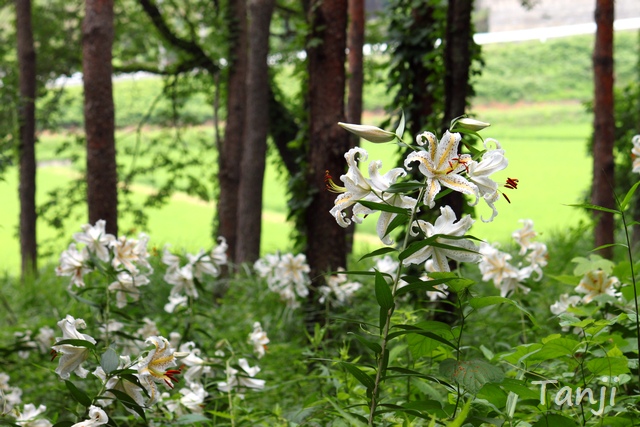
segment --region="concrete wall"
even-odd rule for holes
[[[529,0],[533,7],[529,10],[521,5],[521,0],[476,0],[476,6],[478,22],[477,27],[478,31],[487,31],[492,32],[516,30],[554,26],[590,23],[594,21],[595,0]],[[616,19],[631,18],[640,18],[640,0],[615,0],[615,7]]]

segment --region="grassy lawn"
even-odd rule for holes
[[[476,117],[494,124],[483,132],[486,137],[493,137],[503,145],[510,163],[508,170],[495,179],[517,178],[521,181],[518,190],[505,190],[513,203],[509,204],[503,199],[498,202],[499,217],[487,225],[478,220],[471,232],[478,237],[492,241],[508,241],[513,230],[519,228],[518,219],[532,218],[538,230],[544,234],[567,227],[586,217],[582,212],[564,205],[579,202],[591,178],[591,162],[586,151],[585,142],[590,132],[590,118],[579,103],[558,104],[476,107],[475,112]],[[151,211],[148,232],[157,248],[169,242],[174,247],[193,251],[210,245],[211,224],[214,212],[213,202],[207,202],[182,194],[175,194],[166,206]],[[273,164],[269,161],[264,186],[264,223],[262,235],[262,252],[290,249],[289,235],[292,227],[286,220],[285,178],[280,177]],[[18,216],[17,175],[13,170],[0,185],[0,198],[6,202],[0,213],[0,240],[6,243],[0,247],[0,255],[3,261],[0,270],[17,271],[19,264],[19,247],[16,233]],[[38,202],[42,203],[47,192],[67,182],[74,173],[69,167],[41,167],[38,171]],[[398,156],[395,145],[363,143],[364,148],[369,151],[369,160],[383,159],[383,172],[395,166]],[[376,249],[375,218],[369,218],[357,229],[356,252]],[[53,147],[61,142],[61,136],[43,137],[39,148],[41,157],[47,159],[54,157]],[[50,246],[55,232],[40,223],[38,230],[41,245]],[[144,181],[137,184],[138,200],[142,200],[143,194],[151,191],[154,182]],[[119,132],[119,143],[129,147],[134,143],[131,131]],[[185,140],[196,133],[201,137],[212,130],[200,127],[185,132]],[[159,138],[160,131],[143,132],[144,138]],[[489,210],[481,203],[477,213],[487,218]],[[81,225],[76,224],[66,232],[69,238]],[[78,216],[83,217],[84,206],[77,206]],[[60,251],[66,246],[66,242],[57,242]],[[123,154],[124,165],[131,159]],[[162,181],[163,176],[154,176],[155,180]],[[372,116],[369,120],[375,124],[377,118]],[[128,230],[126,222],[120,229]],[[210,163],[216,164],[213,154]]]

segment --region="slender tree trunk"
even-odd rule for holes
[[[118,179],[117,174],[114,129],[115,124],[112,85],[112,47],[114,35],[113,19],[114,21],[113,0],[86,0],[85,15],[82,28],[83,36],[83,65],[85,129],[87,142],[87,199],[89,214],[89,222],[93,224],[100,219],[106,220],[106,231],[117,236],[117,187]]]
[[[599,206],[615,209],[615,202],[613,194],[614,182],[614,162],[613,151],[615,136],[614,103],[613,86],[614,81],[613,66],[613,36],[614,0],[596,0],[595,19],[597,25],[595,45],[593,57],[595,95],[594,104],[594,115],[593,182],[592,203]],[[595,247],[614,243],[614,223],[613,214],[599,211],[595,211],[595,217],[597,221],[595,229]],[[613,247],[601,249],[599,254],[611,260],[613,254]]]
[[[19,191],[20,197],[20,228],[21,270],[23,279],[37,270],[36,207],[36,170],[35,147],[35,109],[36,87],[36,54],[34,46],[31,18],[31,0],[16,0],[16,16],[17,50],[19,69],[20,103],[19,112],[19,130],[20,140],[19,153],[20,175]]]
[[[365,7],[364,0],[348,0],[349,14],[348,39],[348,95],[346,116],[349,123],[361,123],[362,112],[363,108],[363,83],[364,79],[363,64],[363,52],[365,29]],[[350,134],[351,143],[352,147],[358,145],[359,139],[356,135]]]
[[[228,253],[231,260],[235,261],[237,241],[237,233],[238,195],[241,173],[240,166],[244,136],[245,109],[246,104],[247,48],[247,9],[246,0],[230,0],[229,6],[230,62],[228,73],[227,94],[227,116],[222,150],[219,154],[219,183],[220,189],[217,214],[218,218],[218,235],[225,237],[229,246]]]
[[[345,69],[346,54],[347,0],[313,0],[310,9],[310,19],[311,27],[309,38],[314,41],[307,50],[309,75],[309,115],[310,119],[309,142],[309,181],[313,194],[312,201],[306,212],[307,232],[307,256],[311,271],[314,290],[325,281],[321,275],[346,265],[346,251],[345,230],[337,224],[329,212],[334,204],[335,194],[326,190],[324,178],[326,169],[339,176],[345,169],[344,153],[349,149],[349,138],[347,133],[336,124],[340,121],[344,121],[344,103],[346,76]],[[322,323],[321,312],[316,300],[315,292],[311,292],[309,296],[307,327],[312,327],[315,322]]]
[[[241,168],[242,173],[239,186],[237,242],[236,249],[236,263],[255,262],[260,254],[263,183],[266,159],[267,137],[269,130],[269,80],[267,60],[269,49],[269,31],[275,0],[249,0],[249,49],[247,75],[247,93],[244,144],[242,155]]]
[[[451,120],[465,113],[467,104],[471,60],[469,46],[472,42],[471,28],[472,24],[471,17],[474,2],[470,0],[448,0],[447,21],[444,51],[444,81],[445,95],[443,125],[443,132],[449,128]],[[443,198],[442,203],[451,206],[459,219],[462,215],[465,207],[464,195],[458,192],[453,192]]]

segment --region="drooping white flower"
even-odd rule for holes
[[[187,306],[188,301],[188,297],[183,295],[169,295],[169,302],[164,306],[164,310],[168,313],[173,313],[177,307],[183,307]]]
[[[246,359],[243,358],[238,360],[238,364],[242,371],[229,367],[226,370],[227,381],[222,382],[218,382],[218,389],[223,392],[229,392],[235,389],[240,397],[244,399],[244,394],[247,389],[263,389],[265,384],[264,380],[252,378],[260,372],[260,368],[256,366],[254,367],[250,367]]]
[[[166,246],[165,247],[161,258],[161,262],[167,266],[166,275],[170,275],[175,273],[180,267],[180,257],[170,252]]]
[[[186,254],[189,264],[192,264],[194,277],[201,281],[204,274],[216,277],[220,274],[218,267],[212,263],[211,257],[207,253],[206,255],[202,248],[197,254]]]
[[[188,386],[194,383],[198,383],[200,384],[203,377],[209,375],[211,372],[211,363],[201,356],[201,350],[197,348],[194,342],[186,342],[180,346],[179,353],[188,353],[187,356],[180,359],[182,365],[186,365],[187,369],[184,373],[183,376]]]
[[[270,341],[268,337],[266,332],[262,328],[260,322],[255,322],[253,326],[253,331],[249,335],[249,341],[252,345],[254,350],[258,358],[262,358],[265,354],[267,345]]]
[[[50,326],[44,326],[39,329],[38,333],[35,337],[35,341],[41,353],[48,353],[51,347],[55,341],[55,332]]]
[[[323,303],[328,300],[333,305],[339,306],[347,304],[357,290],[361,288],[363,284],[356,282],[349,282],[347,274],[339,273],[330,276],[326,278],[326,285],[321,286],[317,289],[320,294],[319,302]],[[337,269],[340,271],[345,270],[342,268]]]
[[[596,296],[605,294],[613,296],[618,296],[620,295],[616,288],[621,284],[618,278],[614,276],[609,277],[605,271],[598,269],[587,273],[581,280],[575,290],[577,292],[586,294],[582,299],[585,303],[589,303]]]
[[[503,170],[508,166],[508,162],[504,155],[504,151],[496,140],[490,139],[485,140],[485,149],[490,141],[496,144],[496,148],[490,149],[483,154],[480,162],[471,160],[468,164],[467,171],[468,180],[474,184],[478,189],[479,194],[492,210],[492,216],[487,220],[481,218],[483,222],[491,222],[498,213],[494,204],[499,198],[498,184],[489,177],[499,171]],[[478,199],[470,205],[472,206],[477,204]]]
[[[142,389],[136,384],[118,376],[114,376],[108,379],[102,367],[98,366],[94,371],[93,374],[103,382],[106,396],[116,397],[109,390],[115,389],[128,395],[141,407],[145,405],[146,398]],[[124,369],[132,366],[130,356],[126,355],[127,356],[119,356],[119,362],[118,369]],[[101,406],[105,407],[116,400],[105,399],[101,399],[96,402]],[[136,412],[131,409],[127,408],[129,412],[136,414]],[[137,378],[137,373],[132,375]]]
[[[86,347],[82,347],[69,344],[60,344],[52,347],[56,354],[61,355],[58,366],[55,371],[62,379],[68,379],[71,372],[75,372],[80,378],[86,378],[88,371],[82,367],[82,363],[90,356],[90,349]],[[70,339],[88,341],[94,345],[97,341],[89,335],[80,333],[78,329],[86,328],[86,324],[83,319],[75,319],[72,315],[67,315],[65,319],[60,320],[57,324],[62,331],[63,336],[56,339],[56,342]]]
[[[492,245],[484,242],[480,243],[480,252],[482,256],[479,266],[482,276],[482,281],[493,281],[494,285],[499,288],[503,281],[510,279],[518,279],[519,270],[509,262],[513,257],[509,254],[501,251]]]
[[[523,256],[532,245],[531,240],[537,236],[537,232],[533,228],[534,225],[532,220],[528,219],[521,219],[520,221],[523,225],[522,229],[517,230],[512,234],[512,238],[520,245],[520,249],[519,254]]]
[[[74,285],[78,287],[84,287],[85,285],[83,279],[84,275],[92,271],[92,270],[87,263],[89,256],[86,248],[83,248],[82,251],[78,251],[75,243],[71,243],[67,250],[63,251],[60,257],[60,265],[56,267],[56,275],[61,276],[71,276],[71,281],[69,285],[69,290]]]
[[[559,315],[566,312],[570,306],[571,307],[575,306],[581,301],[581,297],[576,295],[568,296],[570,295],[566,293],[559,296],[559,300],[554,303],[554,304],[550,306],[550,311],[555,315]]]
[[[125,236],[120,236],[118,239],[111,242],[110,246],[113,250],[114,256],[112,261],[112,265],[116,270],[124,268],[127,271],[133,273],[137,273],[138,269],[135,263],[139,260],[136,250],[138,243],[135,239],[130,239]]]
[[[92,427],[107,424],[109,421],[107,414],[100,408],[96,406],[92,405],[89,408],[89,419],[72,425],[71,427]]]
[[[531,272],[530,273],[529,276],[533,276],[533,273],[536,273],[535,281],[540,281],[543,275],[542,268],[547,265],[547,247],[544,243],[540,242],[534,242],[530,244],[529,249],[528,248],[529,253],[526,254],[525,259],[531,264],[524,268]]]
[[[146,276],[128,271],[122,271],[117,274],[117,281],[112,282],[108,287],[108,291],[116,291],[116,304],[118,308],[122,308],[126,306],[128,302],[128,298],[134,301],[139,301],[140,292],[138,288],[148,284],[149,280]]]
[[[193,298],[198,299],[199,295],[194,282],[193,267],[190,263],[178,269],[174,273],[170,274],[168,271],[164,278],[165,281],[173,286],[170,293],[172,296],[184,294]]]
[[[9,385],[10,378],[8,374],[0,372],[0,413],[6,413],[11,412],[14,408],[22,403],[21,396],[23,391],[18,387],[14,387]]]
[[[173,388],[173,382],[179,381],[174,377],[180,373],[180,369],[168,369],[176,366],[174,350],[166,338],[159,336],[153,336],[144,341],[148,344],[152,344],[155,348],[150,350],[146,357],[137,363],[139,381],[147,391],[150,398],[146,405],[151,405],[157,402],[160,397],[157,388],[156,383],[163,383],[169,388]]]
[[[410,233],[416,237],[419,233],[413,229],[417,226],[426,238],[439,234],[444,236],[436,239],[436,243],[445,244],[454,248],[452,249],[433,246],[425,246],[403,260],[403,264],[419,264],[431,259],[433,260],[433,267],[435,271],[450,271],[447,259],[451,259],[462,262],[476,262],[481,258],[478,252],[478,248],[470,239],[447,239],[446,236],[450,236],[454,237],[463,236],[469,229],[474,222],[468,214],[456,222],[456,216],[450,206],[440,208],[441,214],[436,220],[433,225],[423,220],[419,220],[415,221],[411,228]]]
[[[53,424],[49,421],[45,419],[41,418],[41,416],[46,410],[46,405],[40,405],[36,408],[34,404],[25,404],[22,411],[18,413],[15,423],[16,424],[22,427],[51,427]]]
[[[426,178],[427,189],[424,198],[424,203],[432,209],[435,205],[435,198],[443,186],[462,193],[478,196],[478,189],[476,185],[459,174],[466,170],[471,160],[471,156],[467,154],[458,154],[458,147],[461,137],[459,133],[451,133],[447,130],[439,142],[432,132],[425,132],[417,136],[416,141],[421,145],[427,145],[427,151],[416,151],[409,154],[405,160],[405,167],[409,167],[411,163],[418,162],[419,170]]]
[[[310,271],[310,268],[306,261],[306,256],[303,254],[294,255],[290,253],[282,255],[282,256],[277,266],[276,273],[280,281],[292,284],[297,295],[301,297],[306,297],[308,294],[308,288],[309,280],[307,275]]]
[[[217,267],[218,271],[222,265],[226,265],[228,261],[227,250],[228,252],[228,245],[224,237],[220,236],[218,239],[218,245],[212,249],[209,255],[211,259],[211,262]]]
[[[365,178],[358,168],[358,158],[365,161],[368,157],[368,153],[360,147],[354,147],[344,155],[349,167],[347,173],[341,176],[341,181],[345,184],[345,188],[335,184],[330,176],[326,177],[328,189],[339,194],[330,213],[342,227],[346,227],[352,222],[361,223],[359,216],[371,214],[375,211],[357,202],[364,201],[382,203],[401,208],[410,209],[416,205],[416,199],[397,193],[388,193],[387,191],[391,185],[395,184],[398,178],[406,175],[406,171],[401,168],[394,168],[382,176],[379,172],[382,166],[382,161],[374,161],[370,163],[368,169],[370,178]],[[382,211],[378,220],[377,229],[378,236],[386,244],[391,244],[392,240],[386,233],[388,226],[397,214],[388,212]],[[353,205],[352,219],[345,218],[345,210]]]
[[[98,220],[94,226],[87,224],[81,226],[83,231],[80,233],[74,233],[73,238],[79,243],[84,243],[89,251],[95,255],[99,259],[105,262],[109,262],[109,255],[108,246],[116,239],[113,235],[106,233],[105,227],[107,223],[103,220]]]

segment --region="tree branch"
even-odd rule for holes
[[[192,40],[184,39],[176,35],[165,21],[153,0],[138,0],[138,2],[152,22],[156,29],[165,40],[174,47],[191,56],[193,61],[198,61],[199,65],[206,69],[213,75],[217,74],[220,70],[220,66],[213,61],[205,52],[202,47]]]

